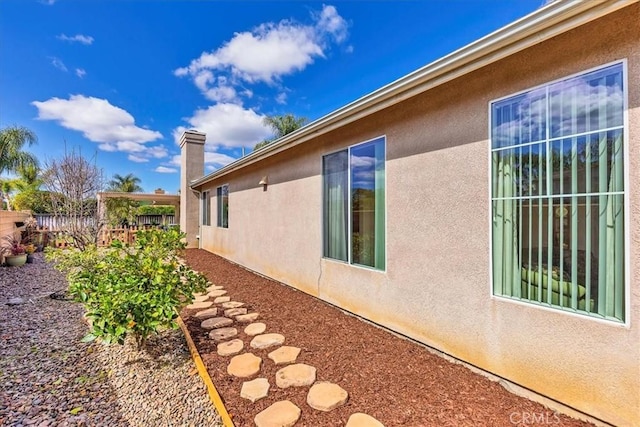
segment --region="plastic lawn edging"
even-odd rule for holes
[[[200,376],[206,385],[210,399],[220,416],[225,427],[235,427],[220,396],[211,379],[186,326],[181,317],[178,315],[177,322],[183,332],[193,360]]]

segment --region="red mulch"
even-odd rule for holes
[[[186,251],[186,260],[191,267],[205,274],[212,283],[224,286],[232,300],[244,302],[251,312],[260,312],[259,321],[267,324],[267,332],[285,335],[285,344],[302,348],[298,361],[317,367],[317,380],[335,382],[349,392],[349,400],[344,406],[327,413],[314,410],[305,403],[308,387],[280,389],[275,385],[276,366],[266,355],[276,348],[261,350],[249,349],[251,338],[243,333],[244,325],[238,326],[238,338],[243,340],[246,348],[264,360],[259,376],[268,379],[271,385],[268,397],[253,403],[240,397],[240,389],[245,380],[232,377],[226,373],[229,357],[217,356],[215,344],[192,316],[197,311],[184,309],[181,313],[204,362],[236,426],[252,426],[255,415],[277,401],[288,399],[302,409],[302,415],[296,426],[344,426],[350,415],[356,412],[365,412],[388,426],[509,426],[529,424],[533,421],[565,426],[584,426],[589,424],[555,413],[541,405],[510,393],[497,383],[472,372],[462,365],[449,362],[421,346],[365,322],[311,296],[275,281],[262,277],[207,251],[194,249]]]

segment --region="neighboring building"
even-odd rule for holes
[[[596,418],[617,425],[640,425],[640,28],[640,4],[635,1],[556,1],[509,25],[350,104],[213,173],[203,176],[204,135],[193,131],[183,134],[182,228],[188,232],[188,242],[338,306]]]

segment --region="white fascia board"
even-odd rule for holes
[[[557,0],[524,17],[411,73],[324,116],[248,155],[239,159],[220,169],[191,182],[191,187],[195,187],[305,142],[396,104],[414,96],[556,36],[582,25],[635,3],[640,0]]]

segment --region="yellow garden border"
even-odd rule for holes
[[[211,379],[186,326],[184,322],[180,316],[177,317],[177,322],[183,332],[193,360],[200,376],[204,382],[207,388],[210,400],[214,405],[223,422],[225,427],[235,427],[220,396]]]

